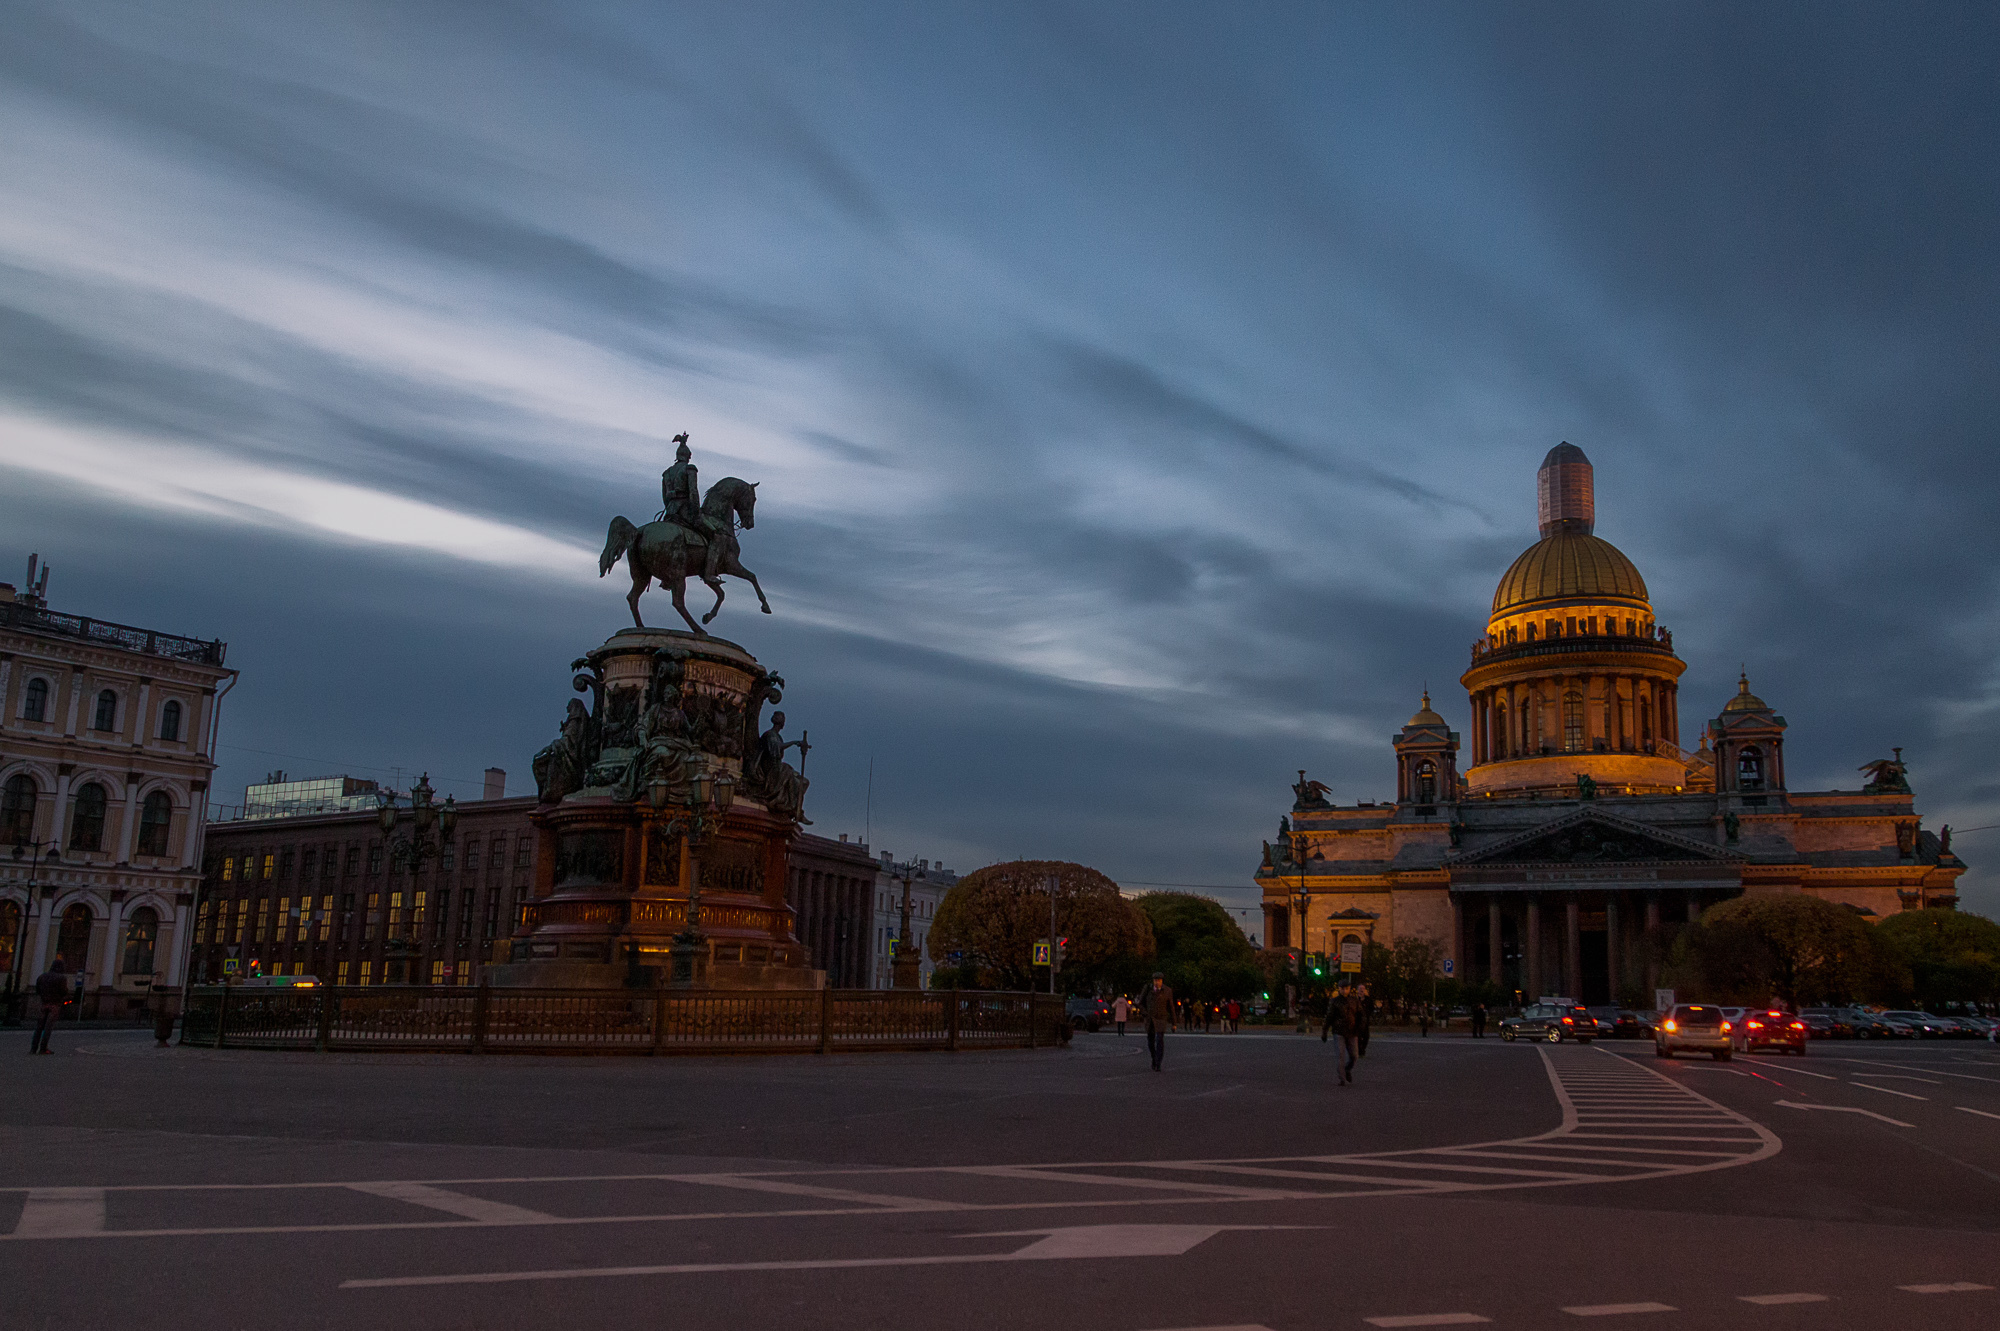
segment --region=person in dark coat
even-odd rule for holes
[[[1364,983],[1356,986],[1354,992],[1357,1002],[1357,1035],[1359,1056],[1365,1057],[1368,1049],[1372,1019],[1375,1004],[1368,986]]]
[[[34,988],[41,1005],[39,1019],[31,1040],[30,1054],[47,1054],[51,1052],[48,1046],[53,1026],[69,996],[70,990],[64,964],[58,956],[51,964],[49,969],[36,980]]]
[[[1329,1032],[1340,1037],[1338,1056],[1339,1083],[1343,1085],[1351,1084],[1357,1057],[1357,1033],[1360,1023],[1360,1001],[1354,989],[1329,995],[1326,1019],[1322,1034],[1323,1042]]]
[[[1483,1038],[1487,1019],[1487,1010],[1483,1002],[1476,1002],[1472,1008],[1471,1017],[1472,1033],[1474,1038]]]
[[[1150,987],[1142,991],[1141,1004],[1144,1013],[1147,1039],[1153,1070],[1161,1072],[1166,1032],[1176,1019],[1178,1007],[1173,991],[1165,984],[1163,972],[1154,972]]]

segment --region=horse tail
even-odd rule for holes
[[[621,556],[629,553],[635,545],[640,529],[621,515],[611,519],[607,534],[607,541],[599,562],[600,577],[605,576]]]

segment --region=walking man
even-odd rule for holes
[[[1471,1015],[1472,1033],[1474,1038],[1483,1038],[1487,1019],[1487,1010],[1483,1002],[1475,1002]]]
[[[1360,1004],[1354,989],[1340,993],[1329,995],[1326,1020],[1322,1035],[1323,1042],[1329,1032],[1340,1036],[1340,1045],[1337,1051],[1340,1085],[1351,1084],[1357,1059],[1357,1030],[1360,1020]]]
[[[1122,1037],[1126,1034],[1126,1027],[1130,1011],[1130,1002],[1122,993],[1113,1004],[1113,1013],[1117,1034]]]
[[[1154,972],[1149,990],[1145,991],[1142,998],[1149,1052],[1154,1072],[1161,1072],[1166,1032],[1178,1012],[1173,990],[1165,984],[1163,972]]]
[[[62,958],[57,957],[46,972],[35,981],[35,991],[41,1004],[39,1019],[31,1040],[31,1054],[48,1054],[51,1031],[69,995],[69,987]]]
[[[1356,986],[1353,992],[1356,999],[1358,1046],[1359,1056],[1365,1057],[1368,1049],[1374,1002],[1368,986],[1364,983]]]

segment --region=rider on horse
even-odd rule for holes
[[[704,580],[713,584],[718,575],[719,564],[730,535],[729,527],[703,513],[697,467],[692,462],[687,432],[674,436],[674,442],[678,445],[675,463],[661,474],[663,507],[659,520],[670,522],[688,531],[691,537],[704,543],[706,550]]]

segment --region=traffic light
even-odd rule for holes
[[[1325,971],[1325,953],[1313,953],[1310,959],[1310,971],[1313,976],[1318,977],[1323,976]]]
[[[1056,961],[1059,966],[1066,958],[1066,949],[1068,940],[1066,936],[1057,938],[1055,952]]]

